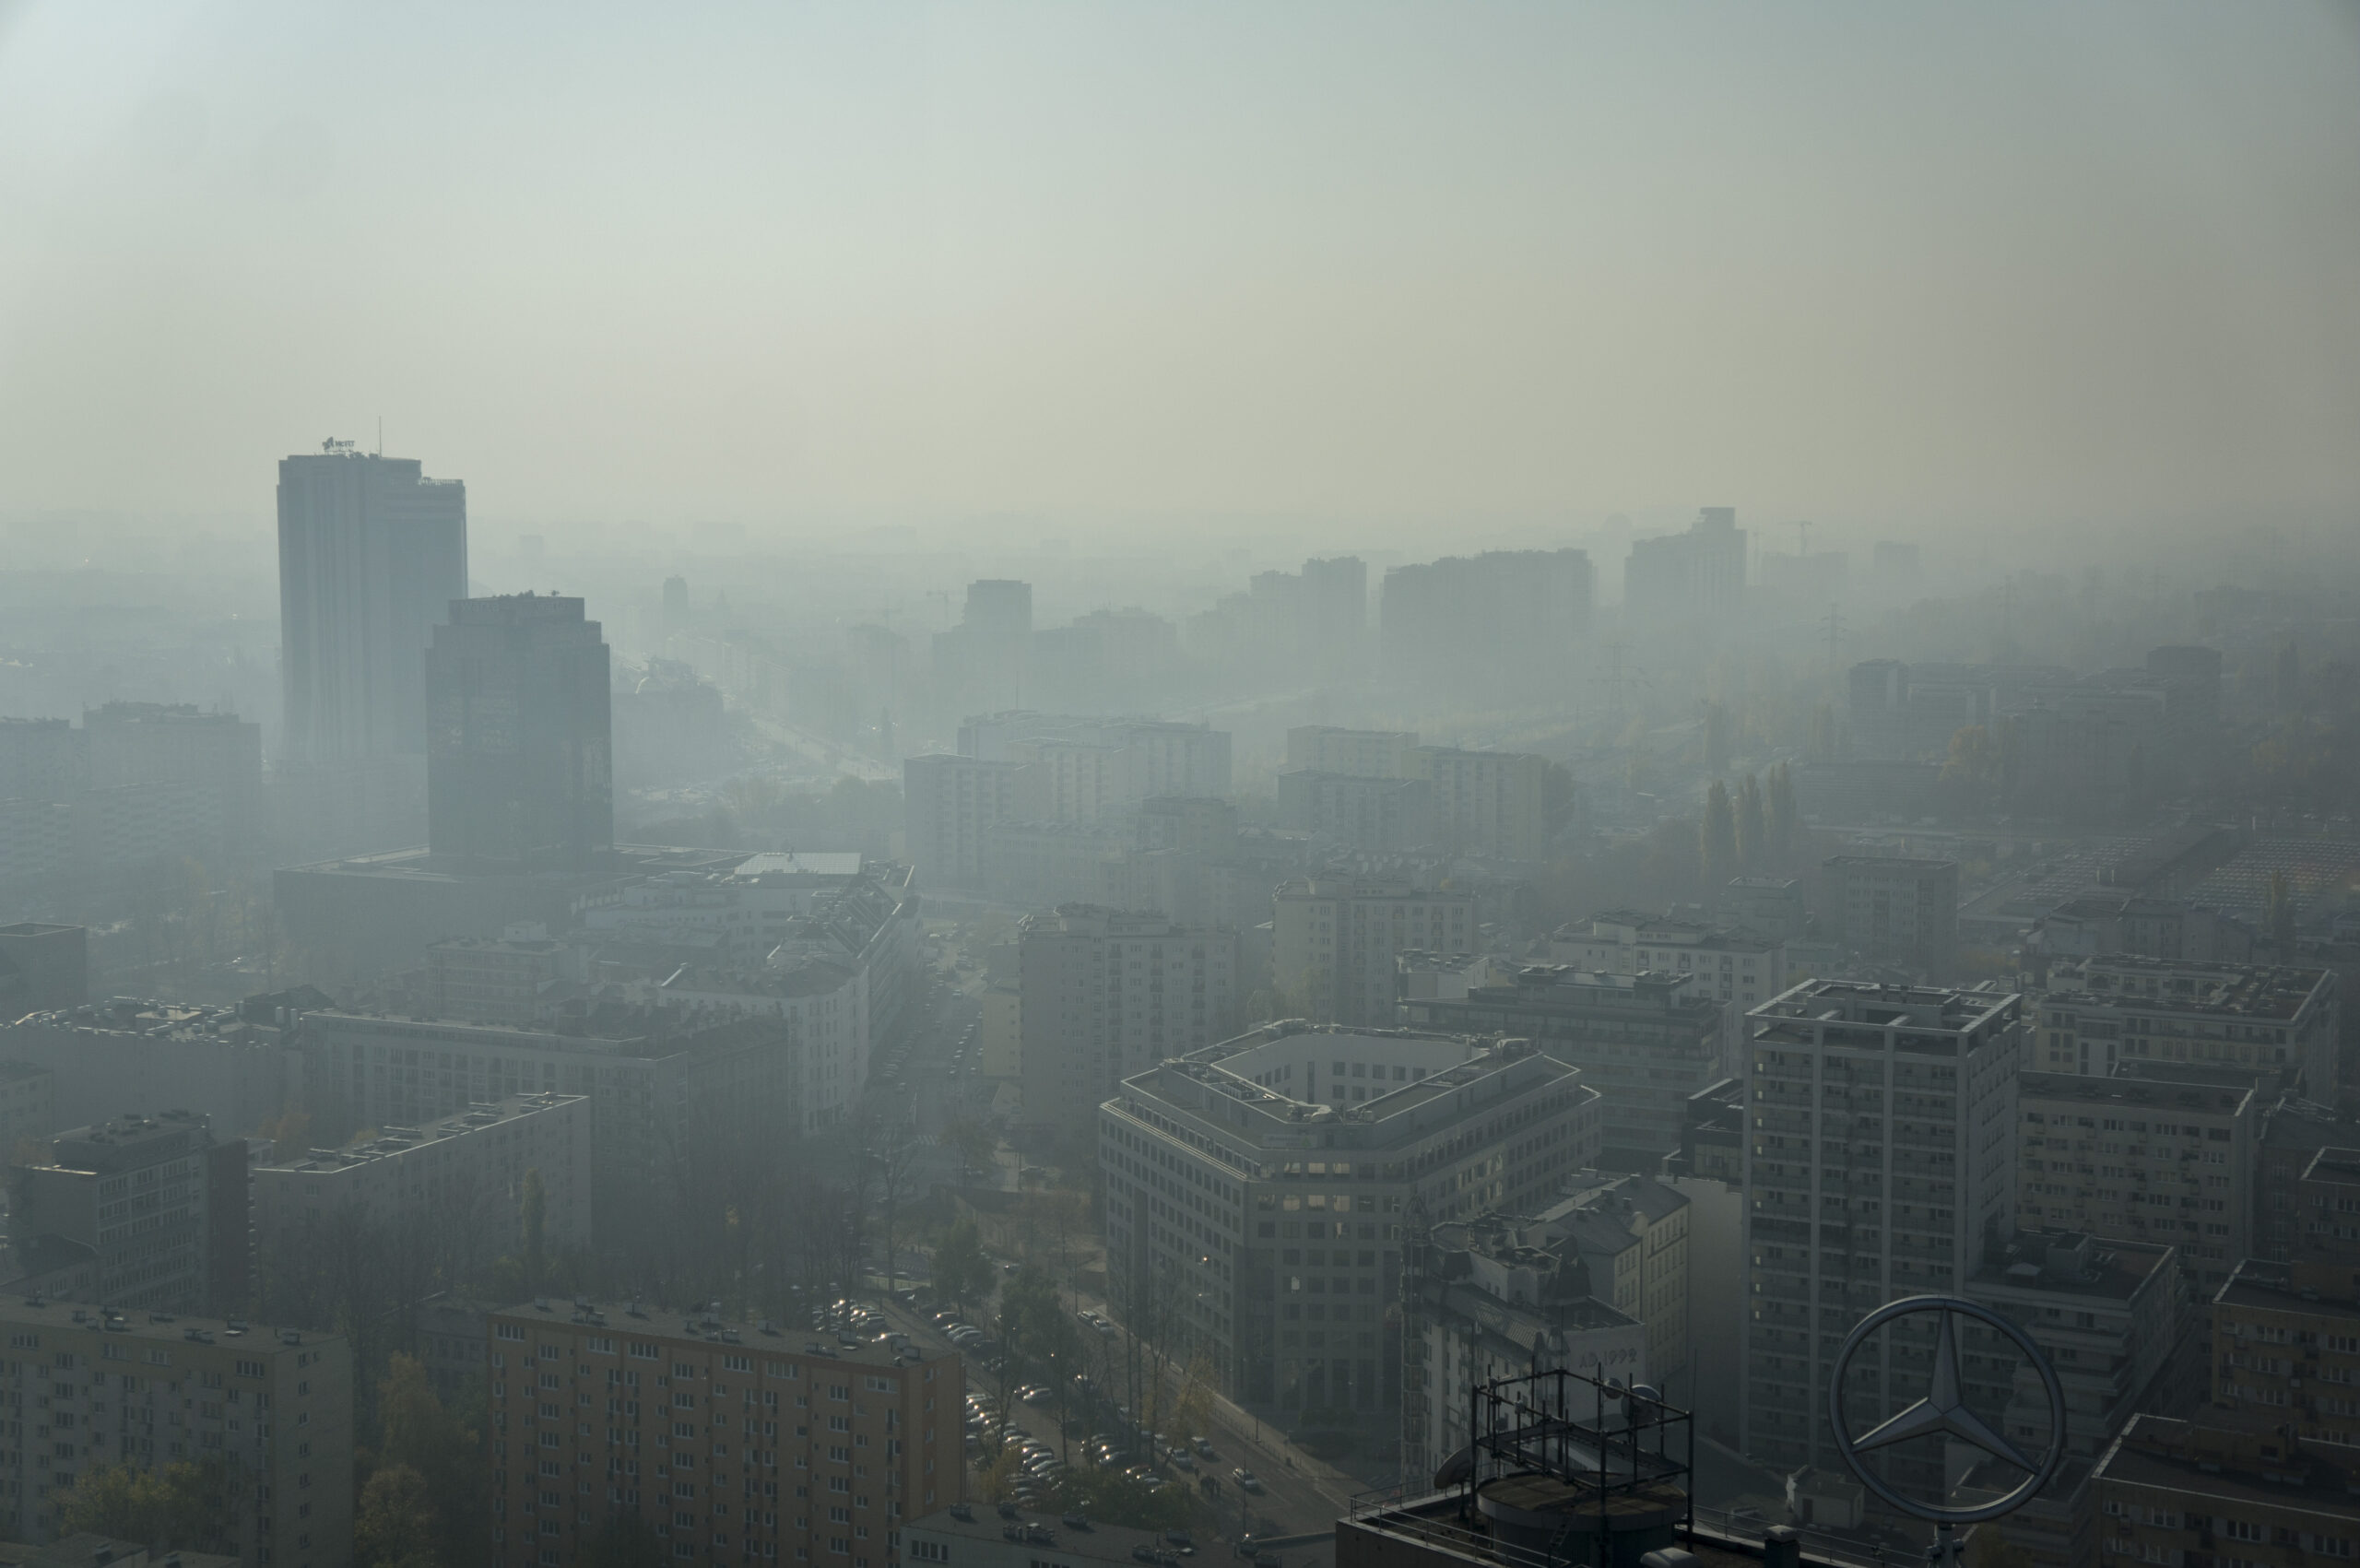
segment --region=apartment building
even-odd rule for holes
[[[467,1021],[529,1024],[548,1015],[562,994],[578,995],[590,977],[592,950],[549,938],[547,926],[534,922],[513,923],[497,937],[452,937],[433,944],[426,949],[426,983],[422,1004],[431,1016]]]
[[[1799,984],[1750,1015],[1752,1120],[1744,1166],[1749,1300],[1740,1435],[1747,1455],[1784,1468],[1840,1465],[1825,1423],[1831,1376],[1844,1338],[1865,1313],[1901,1295],[1964,1290],[1995,1245],[2015,1231],[2017,1079],[2022,1049],[2021,997],[2009,993],[1813,980]],[[1874,1366],[1886,1402],[1922,1395],[1925,1343],[1913,1325],[1898,1325],[1886,1332]]]
[[[1646,1363],[1656,1385],[1676,1403],[1686,1405],[1692,1397],[1686,1376],[1690,1352],[1690,1200],[1673,1187],[1649,1175],[1581,1172],[1566,1180],[1566,1197],[1539,1211],[1535,1233],[1583,1260],[1592,1293],[1641,1324],[1646,1334]]]
[[[1528,966],[1466,987],[1461,996],[1405,995],[1400,1005],[1403,1020],[1412,1028],[1529,1037],[1552,1056],[1581,1070],[1584,1083],[1604,1096],[1607,1117],[1601,1160],[1615,1170],[1651,1171],[1681,1146],[1689,1098],[1728,1074],[1723,1005],[1693,996],[1694,976],[1657,972],[1636,974],[1593,974],[1561,966]]]
[[[2038,1035],[2034,1063],[2048,1071],[2109,1076],[2122,1064],[2142,1071],[2150,1063],[2228,1068],[2268,1075],[2273,1083],[2292,1087],[2298,1078],[2311,1098],[2330,1103],[2335,1097],[2340,1001],[2334,971],[2157,959],[2118,954],[2060,962],[2051,967],[2047,989],[2038,1001]]]
[[[1598,1100],[1575,1071],[1517,1040],[1487,1044],[1464,1036],[1285,1022],[1158,1064],[1124,1080],[1098,1114],[1110,1268],[1122,1283],[1179,1313],[1186,1332],[1211,1356],[1224,1395],[1268,1409],[1395,1408],[1402,1357],[1398,1319],[1404,1226],[1412,1206],[1435,1221],[1541,1207],[1566,1175],[1595,1162]],[[1336,1103],[1322,1085],[1363,1087],[1368,1096]]]
[[[24,1275],[19,1289],[140,1310],[202,1312],[220,1299],[231,1310],[242,1304],[245,1275],[246,1152],[243,1141],[217,1142],[202,1115],[173,1110],[151,1117],[129,1114],[58,1135],[29,1149],[44,1151],[38,1161],[9,1166],[8,1184],[12,1259]]]
[[[2225,1567],[2298,1568],[2324,1562],[2348,1561],[2360,1552],[2360,1459],[2335,1445],[2292,1443],[2281,1436],[2142,1413],[2132,1421],[2097,1465],[2093,1480],[2098,1520],[2097,1568],[2141,1568],[2201,1560]]]
[[[1379,779],[1401,779],[1410,776],[1410,757],[1420,743],[1416,733],[1355,730],[1326,725],[1305,725],[1290,728],[1287,734],[1287,770]]]
[[[1090,905],[1068,905],[1052,914],[1029,917],[1019,935],[1019,1029],[1024,1121],[1029,1125],[1079,1134],[1093,1126],[1098,1105],[1118,1091],[1121,1080],[1163,1058],[1191,1052],[1227,1036],[1239,1021],[1238,938],[1233,932],[1180,925],[1156,914],[1128,914]]]
[[[979,888],[984,885],[984,834],[993,825],[1032,817],[1025,766],[1016,761],[931,753],[904,761],[904,806],[907,851],[917,878],[929,888]]]
[[[487,1262],[520,1235],[522,1198],[527,1173],[537,1173],[543,1198],[542,1223],[546,1244],[550,1249],[588,1248],[593,1239],[591,1196],[592,1102],[586,1095],[536,1094],[509,1097],[412,1128],[389,1126],[364,1143],[331,1149],[292,1150],[251,1168],[253,1229],[257,1246],[285,1254],[351,1217],[382,1226],[415,1221],[431,1224],[445,1244]]]
[[[2211,1421],[2351,1450],[2360,1446],[2360,1290],[2349,1262],[2281,1264],[2248,1258],[2212,1295],[2210,1304],[2212,1362]]]
[[[418,1020],[322,1009],[302,1016],[301,1039],[315,1137],[340,1138],[359,1127],[417,1126],[466,1113],[476,1105],[531,1092],[585,1096],[592,1102],[591,1209],[600,1240],[661,1223],[683,1179],[700,1159],[801,1123],[799,1043],[784,1020],[754,1016],[716,1022],[645,1008],[613,1008],[583,1014],[564,1026],[578,1032]]]
[[[1301,1006],[1314,1021],[1387,1028],[1396,1020],[1396,957],[1405,950],[1464,953],[1475,949],[1477,932],[1474,897],[1463,891],[1415,890],[1407,880],[1358,877],[1316,877],[1290,880],[1279,890],[1273,904],[1272,981],[1287,1002]]]
[[[702,1315],[578,1303],[570,1310],[530,1303],[486,1315],[493,1558],[503,1568],[562,1568],[574,1562],[615,1515],[636,1515],[654,1529],[673,1557],[701,1562],[801,1562],[825,1568],[891,1568],[904,1559],[900,1533],[905,1520],[963,1499],[963,1372],[958,1357],[897,1357],[881,1345],[843,1350]]]
[[[1371,854],[1399,853],[1437,843],[1439,833],[1432,784],[1426,780],[1290,770],[1277,775],[1277,821],[1280,829],[1309,834],[1316,842]]]
[[[0,1392],[24,1425],[0,1451],[0,1515],[13,1539],[42,1542],[61,1532],[58,1503],[78,1477],[100,1466],[120,1464],[152,1472],[175,1463],[218,1464],[235,1480],[218,1495],[242,1561],[257,1568],[343,1568],[353,1560],[353,1372],[349,1347],[341,1338],[223,1321],[12,1301],[0,1305],[0,1329],[8,1346],[0,1365]]]
[[[1549,760],[1539,755],[1420,746],[1410,754],[1409,776],[1427,782],[1444,848],[1455,854],[1535,862],[1546,857],[1550,839]]]
[[[1897,963],[1937,978],[1949,974],[1958,957],[1959,867],[1953,861],[1872,855],[1838,855],[1823,862],[1823,913],[1835,938],[1870,960]]]
[[[1705,923],[1619,909],[1594,915],[1586,923],[1561,927],[1549,937],[1551,961],[1590,973],[1633,974],[1651,970],[1693,976],[1691,996],[1717,999],[1723,1005],[1728,1039],[1728,1059],[1733,1067],[1742,1060],[1743,1020],[1747,1011],[1787,989],[1790,982],[1786,943]]]
[[[2025,1072],[2019,1077],[2019,1213],[2024,1225],[2177,1247],[2182,1269],[2208,1291],[2226,1279],[2254,1249],[2257,1153],[2261,1129],[2261,1099],[2249,1087],[2141,1078],[2088,1079],[2073,1073]]]

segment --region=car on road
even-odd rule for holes
[[[1210,1461],[1217,1459],[1218,1456],[1210,1441],[1201,1435],[1190,1438],[1190,1444],[1198,1458]]]
[[[1262,1482],[1251,1470],[1240,1468],[1233,1470],[1231,1479],[1241,1490],[1253,1494],[1260,1494],[1264,1490]]]
[[[1169,1462],[1175,1468],[1186,1472],[1192,1472],[1196,1468],[1196,1462],[1193,1456],[1185,1450],[1174,1448],[1168,1455]]]

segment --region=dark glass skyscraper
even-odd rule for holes
[[[423,655],[448,604],[467,592],[466,494],[462,481],[425,479],[420,462],[359,454],[348,442],[328,442],[321,453],[283,458],[277,485],[285,727],[282,754],[290,760],[315,764],[421,754],[427,749]]]
[[[429,843],[433,855],[472,867],[512,867],[582,869],[595,866],[612,847],[610,654],[598,623],[585,620],[583,599],[526,594],[452,602],[447,624],[436,627],[426,660]]]

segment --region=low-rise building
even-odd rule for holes
[[[1541,1207],[1566,1175],[1596,1162],[1599,1102],[1575,1071],[1520,1041],[1486,1043],[1464,1036],[1402,1031],[1357,1031],[1289,1021],[1166,1061],[1125,1079],[1099,1114],[1110,1274],[1135,1295],[1177,1305],[1186,1333],[1209,1353],[1229,1397],[1286,1411],[1322,1407],[1371,1410],[1395,1409],[1401,1357],[1398,1312],[1405,1207],[1413,1197],[1435,1221]],[[1342,1083],[1365,1096],[1337,1102],[1326,1090]]]
[[[1690,1202],[1680,1191],[1652,1176],[1584,1172],[1567,1179],[1568,1196],[1539,1211],[1536,1232],[1549,1244],[1578,1256],[1587,1267],[1592,1293],[1643,1325],[1646,1335],[1646,1364],[1658,1387],[1674,1402],[1685,1405],[1693,1399],[1687,1378],[1690,1332]]]
[[[1402,1468],[1407,1476],[1427,1477],[1467,1443],[1472,1389],[1499,1378],[1519,1375],[1536,1367],[1565,1367],[1592,1377],[1620,1379],[1626,1386],[1649,1377],[1646,1326],[1601,1298],[1580,1251],[1563,1245],[1563,1233],[1512,1216],[1492,1215],[1424,1228],[1414,1216],[1405,1243],[1403,1295]]]
[[[2143,1413],[2133,1420],[2099,1462],[2094,1474],[2099,1568],[2136,1568],[2202,1559],[2214,1563],[2290,1568],[2360,1556],[2360,1459],[2336,1447]]]
[[[254,1243],[267,1255],[283,1256],[317,1244],[336,1227],[355,1223],[389,1227],[411,1223],[429,1225],[454,1256],[487,1265],[519,1236],[527,1173],[538,1178],[544,1244],[552,1249],[587,1248],[592,1244],[591,1102],[587,1096],[539,1093],[507,1098],[413,1127],[387,1126],[365,1142],[331,1149],[291,1150],[251,1169]]]
[[[2350,1448],[2360,1447],[2360,1288],[2348,1263],[2276,1263],[2249,1259],[2212,1296],[2211,1305],[2212,1363],[2212,1399],[2214,1421]]]
[[[60,1533],[59,1503],[77,1478],[104,1465],[125,1465],[141,1471],[214,1460],[238,1479],[216,1498],[242,1562],[276,1568],[343,1568],[353,1561],[353,1371],[348,1345],[339,1337],[266,1328],[229,1321],[100,1310],[58,1303],[36,1305],[11,1300],[0,1306],[0,1334],[6,1335],[7,1359],[0,1363],[0,1392],[37,1429],[0,1448],[0,1516],[13,1539],[42,1542]]]
[[[1694,921],[1620,910],[1594,915],[1587,924],[1561,926],[1550,938],[1552,961],[1589,973],[1635,974],[1650,971],[1688,974],[1693,978],[1692,996],[1720,1000],[1728,1018],[1732,1062],[1736,1060],[1744,1013],[1788,987],[1788,970],[1785,942]]]
[[[2085,1469],[2151,1396],[2194,1317],[2187,1310],[2177,1260],[2171,1245],[2107,1240],[2055,1229],[2020,1231],[1967,1283],[1963,1294],[2020,1325],[2045,1352],[2058,1374],[2066,1399],[2066,1452]],[[2029,1449],[2047,1441],[2047,1398],[2035,1371],[2021,1370],[2005,1417],[2005,1435]],[[1996,1339],[1969,1324],[1969,1350],[1988,1341],[1993,1354],[2006,1354]]]
[[[546,1016],[569,982],[577,991],[590,977],[590,949],[550,939],[546,925],[524,921],[508,926],[499,937],[453,937],[427,948],[423,1005],[431,1016],[466,1021],[529,1024]]]
[[[963,1373],[959,1357],[899,1357],[882,1344],[843,1350],[702,1315],[583,1304],[553,1311],[537,1303],[492,1312],[486,1315],[493,1558],[503,1568],[573,1563],[616,1515],[638,1515],[678,1557],[702,1562],[806,1562],[846,1568],[899,1568],[904,1521],[963,1499]]]
[[[2071,1073],[2027,1072],[2019,1077],[2018,1210],[2024,1225],[2177,1247],[2185,1272],[2210,1291],[2254,1252],[2256,1151],[2261,1136],[2260,1099],[2250,1087],[2150,1078],[2092,1078]]]
[[[2311,1098],[2332,1103],[2337,1081],[2338,983],[2332,971],[2143,958],[2120,954],[2053,964],[2041,998],[2035,1065],[2051,1071],[2109,1077],[2119,1065],[2177,1064],[2278,1074],[2290,1085],[2297,1075]]]

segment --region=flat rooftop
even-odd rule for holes
[[[2175,1110],[2233,1116],[2247,1111],[2255,1098],[2250,1082],[2236,1084],[2188,1083],[2151,1078],[2102,1078],[2069,1073],[2026,1072],[2018,1076],[2019,1101],[2043,1100],[2136,1110]]]
[[[295,1173],[336,1173],[368,1165],[453,1139],[495,1128],[532,1115],[586,1102],[586,1096],[549,1092],[537,1092],[472,1106],[468,1111],[443,1117],[416,1128],[386,1127],[373,1140],[336,1149],[312,1149],[300,1159],[276,1159],[254,1165],[254,1170]]]

